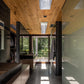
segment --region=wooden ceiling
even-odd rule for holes
[[[56,24],[54,23],[58,20],[59,22],[62,18],[62,8],[65,1],[66,0],[52,0],[51,9],[49,10],[40,10],[39,4],[39,0],[4,0],[4,1],[10,9],[10,13],[11,17],[10,15],[11,23],[9,24],[13,24],[16,25],[16,21],[20,21],[30,34],[41,34],[41,27],[40,23],[43,22],[48,22],[47,31],[46,29],[46,34],[50,34],[52,29],[51,27],[50,29],[50,25],[52,24]],[[47,16],[46,18],[43,16]]]
[[[65,4],[62,11],[62,18],[63,22],[68,23],[66,22],[70,23],[63,29],[63,34],[71,34],[77,31],[82,28],[84,28],[84,18],[83,20],[84,16],[84,0],[66,0]],[[78,9],[75,9],[75,7],[79,4],[80,4]],[[82,6],[82,4],[83,4],[83,5]]]

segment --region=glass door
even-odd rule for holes
[[[34,51],[35,56],[36,54],[35,61],[36,62],[48,62],[48,37],[44,37],[40,36],[41,37],[34,37],[33,41],[33,45],[34,49],[33,47]]]

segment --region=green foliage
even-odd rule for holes
[[[36,40],[37,39],[33,38],[33,50],[35,55],[36,49],[35,51],[36,47]]]
[[[20,51],[23,52],[29,52],[29,38],[27,37],[20,37]]]
[[[39,44],[38,48],[39,50],[44,49],[45,51],[48,47],[48,39],[46,38],[38,38],[38,46]]]
[[[47,57],[48,55],[48,38],[38,38],[38,56],[41,57]],[[27,37],[20,37],[20,51],[23,52],[27,52],[28,54],[29,50],[29,38]],[[33,47],[34,55],[36,52],[36,40],[37,39],[33,38]]]
[[[47,57],[48,55],[48,38],[39,38],[38,41],[38,56],[41,57]]]

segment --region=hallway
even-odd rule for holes
[[[52,66],[49,64],[36,64],[36,65],[30,76],[30,77],[27,82],[27,84],[62,84],[61,81],[62,83],[61,78],[62,77],[56,77],[54,72],[53,71]]]
[[[84,84],[84,0],[0,0],[0,84]]]

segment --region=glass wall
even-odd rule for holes
[[[36,57],[35,56],[35,61],[38,62],[45,62],[43,61],[48,62],[48,37],[47,36],[41,37],[43,36],[35,36],[37,37],[33,37],[33,51]]]
[[[29,37],[27,36],[21,36],[20,39],[20,53],[30,54],[29,53]]]
[[[48,38],[38,38],[38,57],[48,57]]]
[[[83,84],[84,82],[84,0],[66,0],[65,4],[63,8],[63,17],[62,15],[63,19],[62,17],[63,21],[63,28],[62,26],[63,30],[63,50],[62,54],[63,58],[62,76],[63,83],[61,84]]]

